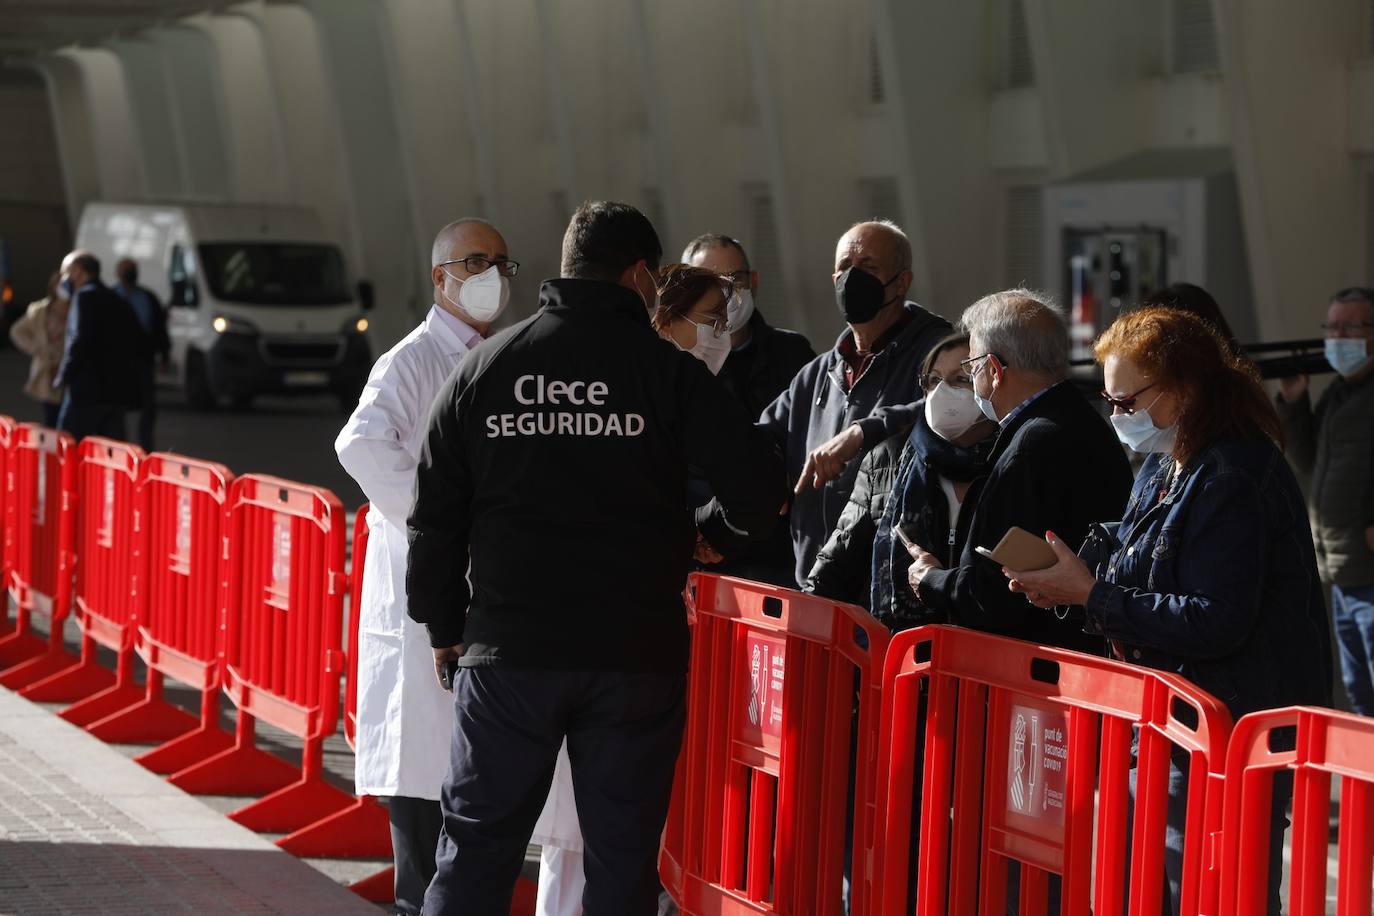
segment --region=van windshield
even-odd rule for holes
[[[353,299],[347,288],[342,257],[337,247],[326,245],[247,242],[203,244],[199,246],[204,277],[215,297],[220,301],[257,304],[304,305],[337,305],[349,302]]]

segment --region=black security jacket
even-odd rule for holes
[[[682,594],[695,540],[693,513],[686,509],[688,464],[703,473],[716,497],[694,519],[712,545],[766,537],[786,496],[780,454],[701,362],[654,334],[641,297],[618,285],[562,278],[543,284],[540,311],[471,351],[434,402],[408,523],[409,553],[406,585],[409,616],[427,627],[434,647],[465,643],[464,666],[497,664],[591,670],[686,670],[688,639]]]
[[[960,625],[1029,641],[1099,654],[1106,648],[1103,639],[1083,633],[1083,610],[1073,608],[1062,621],[1053,611],[1036,608],[1021,595],[1011,592],[998,564],[975,553],[978,546],[994,548],[1009,528],[1016,525],[1040,537],[1050,530],[1077,552],[1092,522],[1116,521],[1124,510],[1134,481],[1122,447],[1108,424],[1071,383],[1062,382],[1043,392],[998,433],[990,459],[992,466],[983,484],[959,566],[927,574],[918,592],[922,603]]]

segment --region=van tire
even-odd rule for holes
[[[216,398],[210,385],[204,357],[199,352],[188,353],[185,377],[185,394],[188,405],[194,410],[209,411],[216,407]]]

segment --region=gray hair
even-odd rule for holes
[[[965,310],[959,324],[973,337],[977,337],[985,352],[993,352],[1010,367],[1059,379],[1068,377],[1070,345],[1067,323],[1061,310],[1047,294],[1022,288],[1013,288],[984,296]]]
[[[861,228],[874,227],[884,230],[893,240],[898,261],[897,268],[902,271],[911,270],[913,258],[911,242],[904,230],[894,221],[884,218],[878,218],[854,223],[841,238],[847,237],[856,230]]]

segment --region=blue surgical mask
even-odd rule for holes
[[[973,398],[975,403],[985,416],[994,423],[1001,423],[991,400],[978,394],[975,376],[973,390]],[[988,360],[995,358],[990,356],[984,362],[983,367],[980,367],[979,373],[986,367]]]
[[[1354,375],[1361,371],[1369,362],[1366,339],[1360,338],[1327,338],[1324,342],[1324,354],[1329,364],[1343,377]]]
[[[70,300],[74,293],[74,285],[70,279],[65,279],[60,282],[59,287],[60,291],[64,294],[63,298]]]
[[[1120,441],[1134,451],[1143,454],[1172,452],[1177,438],[1177,424],[1160,429],[1155,425],[1148,408],[1137,408],[1133,414],[1112,414],[1110,421]]]

